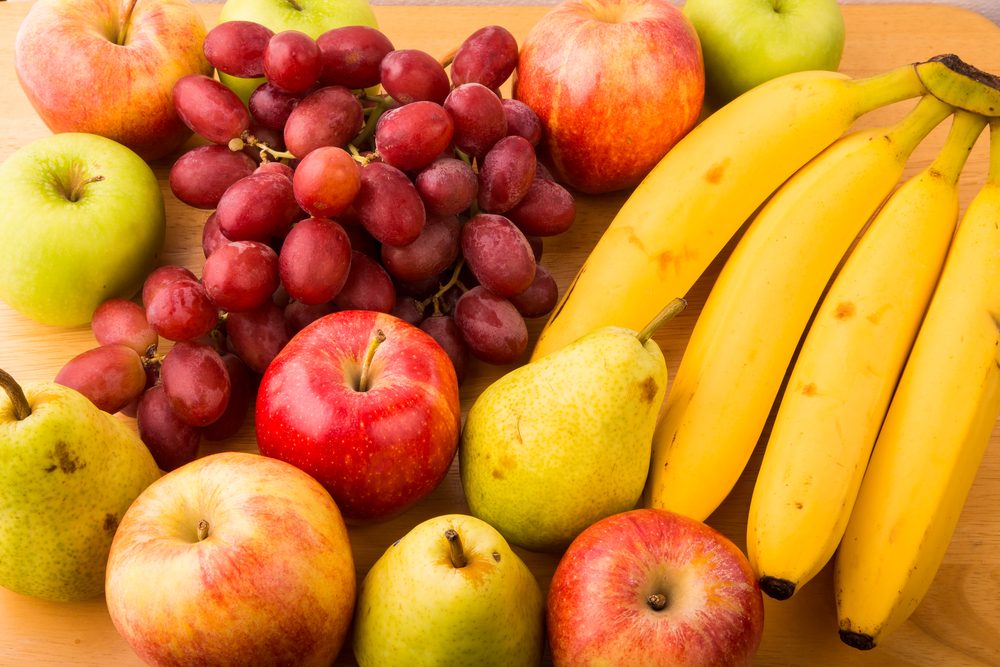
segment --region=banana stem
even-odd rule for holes
[[[990,146],[989,169],[987,178],[987,182],[991,184],[1000,184],[1000,118],[990,120]]]
[[[855,80],[852,84],[858,88],[859,99],[858,116],[886,105],[925,94],[926,90],[919,78],[914,64],[908,64],[878,75],[863,79]]]
[[[32,411],[29,403],[21,387],[11,375],[0,369],[0,389],[6,392],[11,402],[15,419],[20,421],[31,415]]]
[[[897,154],[901,161],[905,161],[920,142],[939,124],[948,116],[955,112],[954,108],[942,102],[932,95],[923,96],[913,110],[898,123],[887,131],[886,136],[897,148]]]
[[[947,183],[954,185],[957,181],[971,151],[983,129],[987,121],[983,116],[958,109],[954,116],[947,140],[944,146],[931,164],[930,169],[938,173]]]

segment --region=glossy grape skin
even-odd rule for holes
[[[575,201],[570,193],[560,185],[552,181],[535,178],[521,200],[512,208],[505,213],[524,234],[542,237],[560,234],[568,230],[574,222],[576,213]]]
[[[254,78],[264,76],[263,53],[274,32],[263,25],[252,21],[224,21],[217,25],[206,34],[203,45],[205,55],[210,64],[221,72],[240,78]]]
[[[530,286],[522,292],[508,298],[522,316],[526,318],[535,318],[549,314],[555,307],[558,301],[558,287],[550,272],[538,264],[535,271],[535,276]]]
[[[180,279],[167,284],[155,291],[146,306],[146,315],[149,323],[159,336],[172,341],[192,340],[207,334],[216,324],[218,317],[218,310],[210,299],[206,290],[198,281],[187,279]]]
[[[507,136],[496,143],[486,155],[480,167],[478,201],[482,210],[494,213],[503,213],[511,209],[526,195],[532,184],[536,168],[536,160],[534,149],[527,140],[519,136]]]
[[[331,300],[340,292],[347,280],[352,260],[350,239],[342,226],[328,219],[309,218],[295,224],[283,243],[279,259],[279,268],[281,281],[291,298],[309,305],[317,305]]]
[[[148,274],[144,282],[142,290],[142,301],[147,307],[153,296],[160,288],[178,280],[185,279],[197,281],[196,277],[191,271],[184,267],[173,265],[165,265],[156,268]]]
[[[233,353],[224,353],[221,358],[230,381],[230,395],[225,409],[221,416],[202,429],[202,436],[208,441],[219,441],[228,439],[236,435],[245,423],[249,408],[256,394],[257,384],[257,378],[241,359]]]
[[[207,258],[216,250],[223,245],[230,242],[222,233],[219,227],[216,213],[213,211],[206,220],[203,226],[202,233],[202,246],[204,258]]]
[[[454,262],[459,252],[460,222],[456,216],[435,216],[429,218],[421,234],[411,243],[402,247],[383,245],[381,249],[382,264],[391,276],[399,280],[409,282],[421,281],[438,275]]]
[[[212,423],[223,414],[230,397],[230,378],[221,357],[212,347],[198,342],[185,341],[178,343],[167,352],[161,365],[160,377],[172,410],[180,419],[189,425],[199,427]]]
[[[291,113],[301,100],[302,96],[282,90],[270,82],[265,82],[254,90],[249,97],[248,106],[253,120],[266,127],[276,130],[283,130]]]
[[[454,311],[455,322],[472,355],[488,363],[499,365],[513,363],[526,351],[528,338],[527,328],[522,317],[511,302],[478,285],[465,293],[458,299]]]
[[[447,157],[440,157],[419,172],[414,179],[414,184],[424,204],[428,214],[439,215],[454,215],[467,210],[476,199],[478,188],[478,179],[471,166],[459,159]]]
[[[419,101],[429,101],[441,104],[447,96],[451,85],[443,66],[425,52],[413,49],[399,49],[388,53],[382,60],[380,66],[380,80],[384,89],[394,100],[404,105]]]
[[[427,166],[446,150],[451,142],[454,130],[453,122],[449,114],[441,105],[427,101],[419,101],[386,112],[380,119],[375,132],[375,147],[383,161],[405,171],[415,171]]]
[[[369,310],[390,313],[395,306],[396,298],[395,288],[388,273],[374,260],[356,251],[352,253],[351,266],[346,283],[333,301],[339,310]]]
[[[541,122],[536,113],[524,102],[514,99],[503,99],[502,103],[507,123],[507,134],[520,136],[526,139],[533,146],[537,146],[542,136],[542,129]]]
[[[149,324],[143,307],[130,300],[114,298],[104,302],[94,311],[91,321],[91,330],[95,338],[100,345],[122,344],[128,346],[140,355],[145,355],[156,348],[159,337]]]
[[[259,374],[263,373],[272,359],[278,354],[290,338],[286,328],[283,309],[270,300],[262,306],[250,311],[230,313],[226,321],[226,330],[229,342],[233,350],[247,365],[250,369]]]
[[[238,137],[249,128],[250,114],[238,96],[231,90],[219,82],[202,74],[191,74],[180,78],[174,85],[172,94],[175,108],[180,118],[190,129],[211,142],[225,145],[233,138]]]
[[[141,395],[146,385],[146,372],[139,354],[130,346],[116,343],[112,343],[87,350],[70,359],[56,375],[54,381],[59,384],[75,389],[85,396],[98,408],[109,413],[116,413]]]
[[[521,231],[507,218],[494,214],[479,214],[470,219],[461,230],[461,249],[467,265],[481,284],[498,295],[508,297],[524,291],[533,282],[536,265],[531,247]]]
[[[301,212],[295,198],[292,182],[283,175],[265,172],[256,172],[231,185],[220,199],[216,213],[219,226],[223,234],[230,240],[249,240],[267,242],[273,237],[283,235]]]
[[[335,312],[335,308],[331,301],[312,305],[303,303],[298,301],[291,301],[284,307],[284,315],[286,326],[286,330],[290,336],[293,336],[299,331],[309,324],[323,316]]]
[[[268,161],[257,166],[255,173],[273,173],[284,176],[294,183],[294,170],[287,164],[283,162],[272,161]]]
[[[463,41],[455,55],[451,67],[452,82],[456,86],[471,82],[479,83],[491,89],[497,89],[509,78],[518,64],[519,52],[517,43],[513,35],[504,27],[492,25],[478,29]]]
[[[404,246],[414,241],[423,230],[426,220],[426,214],[423,203],[414,185],[402,171],[386,163],[374,162],[363,167],[361,175],[361,186],[354,202],[354,206],[365,229],[379,242],[396,246]]]
[[[215,209],[222,195],[233,183],[253,173],[258,166],[251,158],[241,151],[231,151],[228,147],[219,145],[206,145],[197,147],[183,154],[171,167],[169,177],[169,184],[174,195],[184,203],[197,208],[208,209]]]
[[[269,41],[263,53],[263,61],[264,73],[268,81],[280,89],[294,94],[305,92],[314,86],[318,80],[322,65],[319,48],[314,39],[301,31],[287,30],[275,34]]]
[[[419,326],[437,342],[447,354],[455,370],[458,382],[462,382],[465,376],[468,363],[469,353],[468,348],[453,318],[447,315],[436,315],[424,319]]]
[[[211,300],[218,308],[231,312],[251,310],[260,306],[271,297],[279,282],[278,257],[274,250],[263,243],[252,241],[231,241],[220,247],[207,258],[203,267],[202,282]]]
[[[158,467],[166,473],[194,460],[197,456],[201,435],[200,430],[181,420],[172,410],[161,383],[146,390],[139,399],[136,412],[137,428],[140,439],[145,443]]]
[[[507,135],[507,117],[501,101],[493,91],[477,83],[468,83],[457,87],[449,93],[443,105],[454,121],[454,143],[458,148],[472,157],[481,158],[499,141]]]
[[[338,85],[353,89],[373,87],[380,82],[380,65],[385,56],[395,49],[386,35],[378,30],[367,26],[356,25],[336,28],[326,31],[316,39],[321,52],[322,68],[319,81],[323,85]]]
[[[346,88],[339,86],[329,86],[314,91],[301,100],[291,112],[284,126],[284,139],[287,150],[300,159],[304,157],[312,150],[321,146],[346,146],[363,127],[364,117],[362,108],[356,97]]]
[[[360,188],[361,177],[360,167],[350,154],[341,148],[332,146],[325,146],[313,150],[300,161],[293,174],[293,188],[296,200],[303,210],[316,217],[332,217],[341,213],[352,203]]]

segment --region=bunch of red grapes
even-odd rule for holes
[[[543,237],[565,232],[576,217],[573,198],[535,158],[542,125],[530,108],[517,100],[502,99],[498,91],[517,66],[518,46],[505,28],[488,25],[469,36],[446,65],[420,50],[396,49],[382,32],[355,25],[331,30],[315,40],[297,30],[277,33],[253,22],[231,21],[210,30],[204,44],[206,57],[218,71],[242,78],[267,77],[244,104],[233,91],[208,76],[192,75],[180,79],[173,90],[176,109],[189,128],[210,142],[181,155],[170,170],[170,188],[185,204],[213,211],[206,220],[202,240],[205,262],[200,279],[183,266],[162,266],[150,274],[143,287],[142,304],[118,299],[105,303],[93,314],[92,330],[100,346],[73,358],[56,379],[80,390],[105,411],[135,414],[139,433],[162,469],[170,470],[195,458],[201,439],[223,440],[235,434],[243,423],[261,373],[292,336],[315,319],[337,310],[364,309],[391,313],[423,329],[447,351],[461,382],[470,355],[492,364],[509,364],[525,353],[528,335],[524,319],[548,315],[558,300],[556,281],[539,263]],[[164,356],[156,352],[160,337],[175,342]]]

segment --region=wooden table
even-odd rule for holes
[[[756,665],[948,665],[1000,665],[1000,432],[997,428],[942,568],[924,602],[906,624],[873,652],[861,653],[839,642],[829,566],[789,602],[766,601],[766,630]],[[922,5],[844,6],[848,38],[841,69],[854,76],[865,76],[940,53],[953,52],[984,69],[1000,73],[1000,29],[981,16],[951,7]],[[37,601],[0,589],[0,665],[131,665],[139,662],[112,626],[102,599],[64,605]],[[399,7],[375,7],[380,24],[398,48],[418,48],[442,55],[478,27],[493,23],[504,25],[520,40],[547,8]],[[58,329],[35,324],[0,303],[0,366],[23,382],[50,380],[66,360],[95,344],[88,328]],[[0,159],[33,140],[48,134],[17,85],[13,67],[13,37],[29,5],[5,3],[0,4],[0,85],[3,119],[0,125]],[[391,542],[422,520],[443,513],[467,511],[455,465],[441,487],[405,515],[378,525],[350,529],[359,579]],[[564,289],[625,197],[579,197],[579,219],[568,233],[546,241],[543,261]],[[199,273],[203,259],[200,248],[201,227],[206,215],[177,202],[166,184],[169,162],[154,165],[163,186],[169,229],[163,262],[181,264]],[[735,490],[708,521],[743,548],[746,512],[761,452],[759,448]],[[691,292],[689,309],[657,335],[674,375],[688,335],[718,269],[718,260]],[[963,207],[971,198],[986,174],[985,136],[973,153],[960,183]],[[507,370],[476,364],[462,388],[463,407],[467,409],[481,390]],[[518,550],[546,589],[559,557]],[[945,136],[941,127],[913,154],[907,176],[927,165]],[[249,423],[234,440],[202,450],[257,450]],[[858,124],[868,126],[898,118],[909,106],[902,103],[866,116]],[[219,6],[199,6],[208,26],[215,24]],[[354,664],[348,647],[337,664]],[[543,322],[529,323],[533,341]]]

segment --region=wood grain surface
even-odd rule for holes
[[[1000,428],[996,429],[943,565],[928,595],[908,623],[873,651],[863,653],[846,647],[838,640],[830,566],[788,602],[766,601],[766,628],[756,665],[862,665],[890,667],[908,665],[1000,665]],[[979,15],[949,7],[924,5],[844,6],[848,37],[841,70],[853,76],[866,76],[940,53],[953,52],[981,68],[1000,73],[1000,29]],[[102,599],[70,604],[44,603],[0,589],[0,665],[134,665],[139,661],[113,628]],[[440,56],[478,27],[496,23],[508,27],[520,41],[547,7],[375,7],[380,25],[398,48],[419,48]],[[37,325],[0,303],[0,366],[25,383],[50,379],[69,358],[95,344],[88,328],[60,329]],[[0,12],[0,161],[25,144],[49,134],[18,86],[12,64],[15,32],[29,5],[1,3]],[[382,524],[350,529],[359,579],[390,543],[426,518],[445,513],[467,511],[455,465],[441,486],[429,497],[402,516]],[[579,219],[565,235],[546,240],[543,261],[564,289],[625,198],[623,194],[599,197],[579,197]],[[163,187],[169,228],[163,262],[184,265],[198,273],[203,263],[199,239],[206,213],[185,206],[174,198],[166,184],[169,161],[154,165]],[[689,309],[657,335],[673,376],[692,326],[719,267],[720,257],[691,292]],[[761,452],[760,446],[733,493],[708,521],[744,548],[745,517]],[[963,209],[985,177],[987,152],[984,137],[973,153],[960,182]],[[509,369],[475,365],[461,392],[466,411],[481,390]],[[940,127],[916,150],[906,171],[909,176],[928,164],[945,136]],[[518,550],[546,589],[559,557]],[[256,451],[253,431],[249,422],[236,439],[203,449],[203,454],[224,449]],[[901,103],[863,117],[858,126],[871,126],[900,117],[911,105]],[[215,24],[219,6],[199,7],[209,26]],[[354,664],[347,646],[337,664]],[[533,340],[543,322],[528,323]],[[641,95],[642,91],[623,91],[624,102],[630,94]]]

